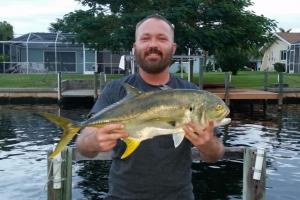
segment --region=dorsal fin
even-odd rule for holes
[[[129,96],[134,96],[142,94],[143,92],[139,90],[133,86],[127,83],[124,83],[123,86],[125,89],[128,97]]]

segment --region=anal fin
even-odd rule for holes
[[[121,159],[125,159],[126,158],[134,152],[140,144],[140,141],[134,138],[130,137],[127,138],[122,140],[126,143],[126,148],[123,154],[122,153]]]

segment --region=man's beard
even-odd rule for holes
[[[164,57],[161,51],[160,51],[156,48],[151,48],[146,52],[144,54],[144,58],[143,57],[142,52],[138,51],[136,51],[136,57],[135,55],[136,61],[142,69],[146,72],[150,74],[157,74],[163,72],[172,62],[172,56],[173,52],[171,48],[170,49],[168,52],[167,51]],[[156,61],[149,61],[145,60],[145,59],[150,53],[154,53],[160,56],[161,58],[160,60]]]

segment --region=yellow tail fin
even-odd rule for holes
[[[81,128],[73,123],[72,122],[72,121],[66,118],[60,117],[56,115],[49,113],[40,113],[40,115],[41,115],[50,121],[61,127],[63,130],[64,131],[60,141],[59,142],[55,149],[49,157],[49,159],[53,159],[57,154],[63,150],[63,149],[72,139],[78,132]]]
[[[140,144],[140,141],[131,137],[129,137],[125,139],[122,140],[126,143],[126,149],[123,154],[122,153],[121,159],[125,159],[126,158],[133,153]]]

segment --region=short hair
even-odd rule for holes
[[[146,17],[139,21],[136,25],[135,34],[135,39],[137,35],[137,31],[138,29],[146,20],[154,18],[152,19],[156,19],[161,20],[167,23],[171,29],[171,34],[172,34],[171,36],[174,41],[174,31],[175,27],[174,24],[173,24],[168,20],[164,17],[158,14],[153,14],[151,15],[150,15]]]

